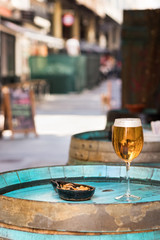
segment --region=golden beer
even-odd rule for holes
[[[130,162],[139,155],[142,149],[143,145],[143,133],[142,126],[132,127],[124,127],[114,126],[113,129],[112,141],[114,149],[116,153],[119,157],[125,161]]]
[[[139,155],[142,149],[143,145],[143,132],[141,120],[138,118],[118,118],[120,119],[115,119],[113,128],[112,137],[112,142],[114,149],[116,153],[121,159],[125,161],[126,165],[127,190],[126,193],[120,196],[114,198],[117,200],[120,201],[128,201],[126,202],[136,201],[140,199],[140,197],[131,194],[130,189],[130,180],[129,175],[130,165],[131,161]]]

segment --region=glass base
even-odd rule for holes
[[[123,194],[125,195],[122,195],[114,198],[117,200],[123,202],[128,202],[137,201],[141,199],[142,198],[134,195],[127,194]]]

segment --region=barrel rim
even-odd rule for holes
[[[48,178],[38,179],[38,178],[34,180],[28,179],[28,181],[24,182],[21,182],[19,177],[18,176],[19,183],[7,185],[4,187],[0,187],[0,192],[1,190],[2,192],[5,187],[16,186],[21,186],[25,183],[27,188],[29,184],[33,184],[30,186],[36,186],[37,184],[40,185],[48,184],[53,179],[52,174],[51,174],[49,169],[51,168],[52,169],[61,168],[64,175],[60,177],[55,178],[55,179],[64,180],[70,180],[77,179],[82,181],[83,180],[93,180],[102,179],[107,181],[107,179],[117,179],[125,177],[123,174],[124,170],[125,170],[125,166],[118,163],[118,164],[115,165],[111,164],[106,164],[82,165],[64,165],[48,166],[44,166],[29,168],[20,169],[16,170],[8,171],[0,173],[0,177],[3,176],[3,179],[7,173],[8,174],[16,173],[17,176],[19,172],[28,171],[36,169],[42,169],[40,170],[48,169],[50,177]],[[134,165],[130,168],[134,171],[133,172],[131,176],[130,175],[131,180],[135,181],[137,180],[146,182],[146,179],[149,183],[149,181],[154,184],[154,183],[158,183],[159,186],[160,182],[160,177],[159,179],[160,172],[160,168],[156,167],[150,167],[141,165],[139,166]],[[66,168],[71,169],[75,168],[79,169],[80,167],[84,174],[85,169],[90,171],[91,168],[95,168],[95,170],[100,170],[105,168],[105,172],[103,172],[102,176],[98,176],[98,174],[95,176],[86,176],[85,174],[82,176],[72,176],[72,174],[67,176],[64,172]],[[107,172],[115,168],[120,170],[119,171],[119,176],[114,176],[110,177]],[[135,176],[132,180],[132,177],[138,168],[141,168],[141,174],[142,176],[137,177]],[[14,197],[3,196],[4,193],[0,193],[0,198],[5,197],[6,199],[8,198],[12,198]],[[143,178],[143,170],[145,175],[146,174],[147,178]],[[28,201],[34,201],[35,203],[35,200],[31,200],[23,199],[21,200]],[[148,171],[151,171],[150,178],[148,176]],[[39,202],[45,202],[43,201],[36,201]],[[121,176],[121,172],[122,170],[122,174]],[[15,198],[13,199],[17,199],[19,198]],[[124,204],[128,204],[130,203],[126,203]],[[11,179],[14,180],[14,178]],[[113,175],[113,170],[112,173]],[[49,202],[52,203],[54,202]]]
[[[158,205],[160,207],[160,201],[139,202],[133,203],[115,203],[117,202],[107,204],[103,203],[99,203],[93,204],[87,202],[82,204],[69,202],[50,202],[30,200],[26,199],[22,199],[0,195],[0,211],[2,212],[2,216],[0,218],[0,227],[2,223],[10,225],[20,227],[26,227],[31,229],[35,229],[36,232],[39,229],[53,231],[63,231],[65,226],[61,225],[61,221],[57,223],[56,227],[54,226],[58,214],[58,220],[62,213],[59,209],[63,209],[65,216],[67,216],[67,222],[69,221],[69,227],[67,227],[66,231],[72,232],[77,229],[75,225],[70,225],[74,221],[69,215],[75,208],[83,214],[87,219],[91,216],[87,214],[88,210],[90,213],[94,209],[100,213],[105,212],[108,208],[116,209],[123,208],[125,214],[129,214],[131,206],[137,209],[138,212],[141,216],[141,212],[144,208],[151,213],[154,212]],[[73,172],[74,169],[79,169],[79,173],[81,173],[80,170],[85,169],[87,174],[91,174],[90,173],[91,168],[95,169],[94,174],[99,176],[99,172],[102,172],[102,169],[106,171],[102,174],[102,178],[106,177],[108,167],[108,171],[115,169],[115,166],[99,165],[93,165],[95,166],[87,165],[79,165],[77,166],[73,165],[70,166],[51,166],[51,172],[59,168],[64,173],[68,173]],[[98,225],[97,229],[95,230],[94,222],[99,220],[99,214],[96,214],[91,217],[95,220],[89,226],[82,223],[83,228],[76,231],[89,232],[94,231],[111,232],[112,227],[108,228],[110,222],[105,223],[105,227]],[[157,230],[160,226],[155,225],[156,217],[154,221],[149,222],[148,228],[146,227],[144,230],[144,225],[137,228],[137,225],[129,228],[128,232],[136,231],[140,232],[149,229],[150,230]],[[152,171],[154,170],[153,174],[154,180],[160,181],[158,177],[160,173],[160,168],[147,168],[141,167],[141,174],[146,171]],[[38,170],[42,175],[47,168],[49,172],[49,167],[28,168],[24,171],[29,171],[34,169]],[[2,174],[12,174],[12,180],[14,180],[15,172],[16,171],[11,171]],[[121,232],[121,233],[126,232],[126,229],[119,229],[117,225],[115,227],[116,231]],[[124,166],[116,166],[117,171],[124,168]],[[41,219],[42,217],[42,223],[40,220],[40,223],[36,221],[37,216]],[[48,222],[51,216],[52,216],[51,220],[52,224],[48,226]],[[79,220],[79,213],[77,216],[77,210],[76,210],[75,217]],[[56,214],[56,217],[49,214],[53,212]],[[45,225],[43,222],[44,218],[47,219]],[[133,172],[140,167],[134,167]],[[17,217],[20,218],[20,222],[17,221]],[[16,172],[21,172],[18,169]],[[111,217],[108,211],[107,214]],[[16,216],[13,219],[13,215]],[[16,205],[16,209],[14,208]]]
[[[101,130],[87,131],[74,134],[71,136],[71,140],[73,138],[80,140],[88,141],[92,140],[90,141],[98,141],[96,140],[89,139],[77,138],[86,134],[94,134],[98,132],[100,133],[106,133],[106,135],[104,134],[104,136],[107,136],[109,135],[109,133],[108,129],[102,129],[104,130]],[[151,145],[160,144],[160,141],[144,141],[144,144],[147,144],[145,145],[149,144]],[[112,143],[110,140],[106,141],[100,140],[103,142],[108,142],[106,143],[110,142]]]

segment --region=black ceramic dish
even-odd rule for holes
[[[93,195],[95,191],[95,188],[91,186],[82,184],[79,184],[68,182],[56,180],[51,180],[51,182],[55,190],[59,195],[60,198],[65,200],[72,201],[85,201],[90,199]],[[64,185],[65,186],[69,184],[72,187],[67,187],[70,189],[63,189]],[[76,190],[74,189],[79,189],[77,188],[84,188],[84,190]]]

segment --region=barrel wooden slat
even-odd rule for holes
[[[89,240],[87,239],[103,240],[108,240],[115,239],[120,240],[124,235],[124,239],[138,239],[143,238],[152,240],[157,239],[155,236],[160,237],[160,178],[160,169],[156,168],[132,167],[130,171],[131,181],[131,188],[134,194],[139,195],[143,198],[137,202],[131,203],[120,203],[115,200],[114,197],[124,192],[126,188],[126,183],[121,180],[125,177],[125,166],[89,165],[78,165],[76,166],[62,166],[35,168],[15,171],[0,174],[1,179],[0,184],[0,238],[16,240],[26,239],[33,240],[42,240],[47,239],[60,240],[69,239],[77,239]],[[50,183],[50,178],[62,179],[68,181],[87,183],[95,187],[96,189],[94,196],[88,201],[77,202],[67,201],[60,199]]]
[[[84,160],[88,160],[89,156],[88,157],[89,153],[89,152],[85,150],[81,149],[76,149],[74,148],[72,152],[72,156],[75,158],[81,159]]]
[[[112,143],[108,138],[108,132],[104,130],[105,131],[96,131],[86,132],[78,134],[72,135],[71,140],[69,152],[69,157],[68,164],[85,164],[86,160],[88,164],[101,163],[122,163],[122,161],[115,153],[113,148]],[[134,158],[133,164],[144,163],[160,163],[160,142],[144,142],[144,145],[142,151],[139,156],[135,159]]]

